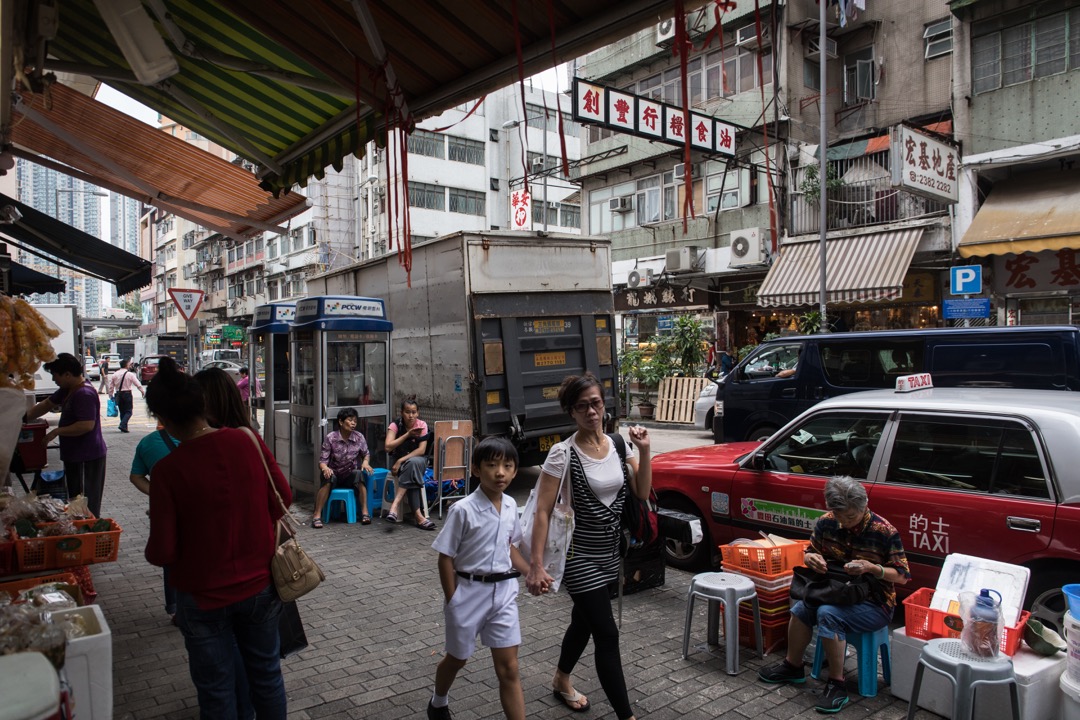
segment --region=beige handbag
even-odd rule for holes
[[[271,561],[271,571],[277,591],[281,600],[285,602],[293,601],[309,592],[319,585],[325,578],[323,571],[300,545],[296,537],[293,520],[277,489],[262,452],[262,447],[252,431],[243,427],[244,432],[248,434],[257,449],[272,490],[281,507],[283,514],[276,524],[275,534],[277,546]]]

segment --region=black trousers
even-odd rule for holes
[[[101,507],[105,477],[106,463],[106,456],[98,459],[72,462],[64,461],[64,473],[70,500],[83,493],[87,498],[89,510],[97,517],[101,517]]]
[[[571,621],[562,641],[558,669],[565,674],[571,674],[584,651],[591,636],[594,643],[597,676],[618,718],[624,720],[634,715],[628,697],[622,665],[619,644],[619,630],[613,615],[611,603],[606,586],[585,592],[571,595],[573,606]]]

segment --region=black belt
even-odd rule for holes
[[[502,573],[487,575],[475,575],[460,571],[456,571],[458,576],[474,581],[488,583],[494,583],[521,577],[521,573],[517,571],[513,571]]]

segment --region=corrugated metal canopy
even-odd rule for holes
[[[264,186],[275,191],[304,182],[330,164],[339,167],[345,154],[360,152],[373,135],[391,95],[416,122],[512,83],[518,77],[515,38],[520,35],[525,76],[578,57],[674,15],[673,0],[516,0],[519,33],[515,33],[513,5],[502,0],[339,0],[157,0],[146,5],[165,8],[167,23],[158,18],[158,30],[169,39],[180,66],[179,73],[150,87],[137,84],[92,0],[66,0],[61,7],[59,34],[49,45],[49,54],[61,61],[100,68],[91,74],[154,109],[264,167]],[[707,0],[686,0],[687,13],[706,4]],[[387,68],[397,80],[393,93],[387,92]],[[555,48],[553,54],[549,8],[554,20]],[[251,71],[252,64],[280,72]]]
[[[962,258],[1014,253],[1035,252],[1045,250],[1080,249],[1080,171],[1032,173],[1013,177],[996,183],[958,245],[958,251]]]
[[[303,211],[307,200],[297,192],[275,198],[259,187],[257,178],[250,172],[181,139],[147,125],[63,85],[54,84],[45,95],[23,94],[23,102],[16,105],[12,141],[35,154],[57,160],[84,173],[89,181],[167,210],[212,230],[238,238],[256,231],[273,230],[275,224]]]
[[[901,296],[904,278],[924,229],[911,229],[831,239],[826,240],[826,300],[830,303],[861,302],[895,299]],[[820,246],[817,241],[783,244],[779,257],[770,269],[758,292],[757,299],[760,306],[787,306],[810,305],[819,302],[820,276]]]

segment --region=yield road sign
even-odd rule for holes
[[[186,321],[190,321],[198,311],[204,296],[203,290],[191,289],[170,288],[168,292],[180,314]]]
[[[950,267],[950,292],[955,295],[966,294],[978,294],[982,292],[982,265],[971,265],[969,266],[956,266]]]

